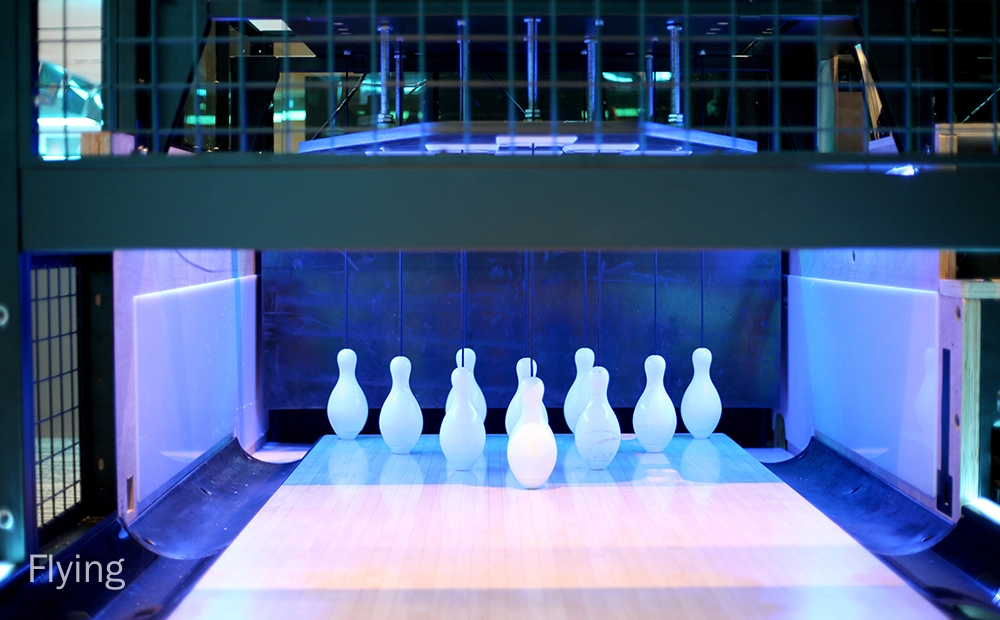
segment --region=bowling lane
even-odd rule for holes
[[[174,612],[172,618],[388,618],[411,617],[569,618],[654,617],[753,618],[945,617],[881,562],[723,434],[704,441],[678,434],[662,454],[645,454],[633,436],[624,435],[620,451],[606,471],[589,471],[574,447],[572,436],[557,436],[560,457],[548,485],[532,492],[518,486],[506,465],[506,436],[488,436],[485,454],[469,472],[453,471],[441,454],[437,436],[423,436],[411,455],[393,455],[378,436],[363,436],[352,442],[324,437]]]

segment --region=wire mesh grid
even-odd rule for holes
[[[35,267],[30,271],[31,331],[33,362],[35,505],[38,526],[43,528],[81,501],[80,407],[79,388],[77,300],[77,270],[75,266]]]
[[[79,39],[69,0],[39,0],[39,12],[63,10],[62,20],[39,18],[39,49],[64,60],[63,74],[40,79],[37,100],[49,93],[55,111],[64,113],[62,124],[39,115],[41,137],[61,136],[67,157],[74,122],[70,122],[77,45],[100,43],[101,83],[86,91],[100,114],[100,128],[108,135],[82,140],[81,153],[246,152],[380,154],[486,153],[589,153],[681,155],[724,152],[998,152],[997,0],[918,0],[903,2],[654,2],[650,0],[623,2],[400,2],[202,0],[110,2],[115,20]],[[115,148],[114,133],[124,136]]]

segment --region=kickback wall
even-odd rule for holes
[[[781,257],[778,251],[611,252],[605,251],[550,252],[546,251],[467,252],[463,292],[462,252],[312,252],[266,251],[262,253],[264,409],[324,408],[338,376],[336,353],[346,345],[358,352],[357,376],[372,408],[379,408],[390,390],[389,361],[401,353],[412,360],[411,388],[423,408],[443,408],[457,351],[464,342],[477,352],[476,376],[490,408],[506,407],[516,388],[515,361],[532,353],[546,387],[544,400],[547,407],[560,407],[576,372],[572,357],[579,347],[590,346],[610,373],[609,399],[614,407],[633,407],[646,383],[642,365],[649,354],[658,353],[667,360],[665,385],[677,407],[692,374],[690,356],[702,344],[713,351],[712,375],[725,407],[776,408],[779,400]]]

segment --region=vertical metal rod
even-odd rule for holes
[[[61,43],[62,59],[62,66],[68,69],[69,65],[68,56],[68,0],[63,0],[62,5],[62,39]],[[62,93],[62,113],[64,118],[69,117],[68,109],[69,97],[69,75],[68,71],[63,71],[59,87]],[[69,147],[69,129],[68,125],[64,125],[62,129],[63,147],[63,159],[69,159],[70,154]],[[156,9],[155,4],[151,7],[150,18],[155,28],[155,15]],[[151,53],[151,58],[155,60],[155,46],[152,46]],[[155,109],[155,88],[154,90],[154,111]],[[156,34],[151,31],[151,38]]]
[[[379,67],[380,73],[380,92],[379,113],[377,117],[378,126],[393,125],[393,116],[389,111],[388,85],[389,77],[389,34],[392,30],[392,26],[384,21],[378,28],[380,35],[379,59],[380,63]]]
[[[772,5],[774,13],[774,21],[772,31],[774,53],[772,59],[773,90],[771,112],[772,117],[770,122],[771,128],[773,151],[780,152],[782,148],[781,139],[781,45],[781,29],[784,22],[780,19],[779,1],[775,0]]]
[[[912,64],[912,22],[911,3],[905,3],[905,94],[904,113],[905,137],[903,150],[906,152],[912,151],[914,146],[912,120],[913,87],[912,80],[913,73]]]
[[[52,342],[55,347],[55,352],[51,354],[50,361],[55,359],[55,369],[49,376],[54,377],[59,376],[59,390],[58,399],[59,405],[60,435],[59,452],[55,453],[56,447],[52,446],[52,455],[54,460],[58,453],[62,474],[60,491],[55,491],[55,483],[53,482],[54,495],[62,495],[62,511],[66,510],[67,493],[66,456],[65,452],[66,430],[66,412],[62,386],[65,378],[61,376],[63,363],[61,342],[64,337],[62,314],[62,282],[64,268],[58,267],[54,269],[57,279],[57,285],[55,299],[57,306],[57,328],[54,332],[59,335]],[[53,467],[56,465],[53,459]]]
[[[645,57],[645,67],[646,95],[644,104],[645,110],[645,120],[648,122],[655,122],[655,81],[654,58],[654,39],[649,42]]]
[[[649,78],[654,78],[652,63],[652,40],[647,40],[646,29],[646,5],[645,0],[640,0],[639,5],[637,51],[638,71],[644,75],[646,88],[645,95],[641,90],[637,94],[638,106],[642,112],[638,115],[639,131],[639,153],[645,153],[647,149],[647,133],[645,129],[645,123],[650,121],[652,109],[651,100],[653,96],[653,80]]]
[[[465,122],[469,121],[468,106],[468,55],[467,24],[467,20],[458,20],[459,36],[458,40],[459,48],[459,78],[460,82],[459,103],[459,107],[460,121]]]
[[[247,137],[247,114],[248,110],[247,101],[246,68],[246,59],[248,43],[246,36],[246,22],[244,12],[244,2],[237,2],[238,16],[237,28],[238,38],[238,55],[237,60],[238,78],[237,89],[239,109],[239,118],[238,135],[240,152],[246,152],[249,148]],[[154,83],[154,98],[158,92]],[[158,112],[154,112],[155,119]]]
[[[39,405],[41,401],[41,383],[40,344],[37,331],[40,326],[40,286],[39,269],[31,269],[29,263],[28,268],[35,285],[32,295],[32,315],[34,335],[33,346],[34,384],[33,389],[34,399],[33,422],[36,441],[33,470],[36,478],[41,481],[43,475],[41,465],[42,443],[42,426]],[[45,515],[44,496],[39,489],[31,491],[37,493],[34,504],[41,508],[41,518],[36,525],[41,526],[45,521]],[[30,263],[30,257],[24,260]]]
[[[669,20],[667,28],[670,33],[671,84],[672,82],[671,97],[671,112],[668,119],[669,123],[679,126],[684,125],[683,115],[681,111],[681,66],[680,39],[679,34],[683,28],[676,25],[673,20]]]
[[[954,97],[955,93],[955,61],[954,46],[955,34],[954,3],[950,1],[947,5],[948,14],[947,69],[947,80],[948,84],[947,99],[947,109],[946,122],[951,126],[951,131],[954,136],[954,126],[956,122]],[[868,43],[868,13],[869,9],[867,0],[862,4],[865,12],[864,19],[865,50],[870,50]]]
[[[679,70],[681,74],[678,79],[677,83],[682,93],[681,98],[679,127],[689,127],[688,118],[684,116],[686,110],[691,110],[691,96],[692,82],[690,77],[692,73],[692,63],[693,53],[691,47],[691,37],[680,35],[677,36],[682,40],[678,49],[680,61]],[[691,0],[683,0],[683,19],[678,23],[685,24],[691,23]],[[685,148],[690,149],[690,143],[685,133]],[[735,12],[735,4],[731,1],[731,10]],[[735,17],[729,21],[735,23]],[[699,84],[700,89],[705,84]]]
[[[70,395],[71,448],[70,453],[71,459],[71,471],[73,475],[73,506],[79,501],[79,488],[80,483],[79,464],[79,431],[78,427],[79,407],[77,372],[77,341],[78,337],[76,326],[72,321],[72,310],[70,310],[69,324],[70,346],[69,378],[71,383]],[[70,287],[68,291],[70,305],[77,303],[76,292],[76,281],[79,273],[74,266],[70,266],[68,270],[70,279]],[[72,401],[76,398],[76,404]]]
[[[418,8],[418,79],[424,80],[424,86],[419,89],[420,94],[418,118],[418,122],[436,121],[436,118],[431,119],[428,93],[430,89],[427,84],[426,39],[425,0],[418,0],[417,4]],[[426,134],[420,131],[419,148],[420,153],[426,153]]]
[[[738,125],[738,96],[737,79],[738,73],[736,64],[737,44],[736,38],[737,32],[737,18],[733,13],[735,9],[735,3],[731,4],[732,11],[729,18],[729,103],[726,118],[727,135],[735,136]],[[703,68],[705,58],[700,56],[703,49],[698,52]],[[821,31],[823,23],[819,22],[817,29]],[[703,88],[705,84],[698,84]]]
[[[516,76],[515,62],[516,58],[516,51],[514,39],[514,21],[513,0],[506,0],[505,23],[506,45],[506,57],[507,91],[512,95],[507,97],[507,112],[506,116],[508,133],[511,140],[511,144],[515,144],[516,128],[515,122],[519,119],[516,114],[515,100],[516,92],[515,82]]]
[[[396,124],[401,126],[403,119],[403,89],[404,83],[403,70],[403,61],[404,55],[402,49],[403,38],[398,36],[397,40],[396,51],[394,56],[395,60],[395,106]]]
[[[527,25],[527,36],[525,40],[527,44],[527,87],[528,103],[525,113],[526,120],[532,121],[541,117],[537,106],[538,92],[538,50],[537,29],[540,18],[528,17],[523,20]]]
[[[193,1],[191,5],[191,38],[190,42],[192,70],[192,80],[189,95],[193,94],[193,114],[195,118],[195,150],[200,151],[204,150],[202,130],[200,103],[201,99],[199,94],[200,86],[200,46],[198,30],[199,22],[196,18],[197,10],[197,3]]]
[[[292,80],[290,49],[290,30],[283,30],[281,34],[283,51],[281,62],[282,108],[287,114],[282,114],[281,135],[282,153],[293,153],[291,118],[292,107],[291,78]],[[290,22],[288,0],[282,0],[282,18],[286,24]],[[275,151],[278,143],[275,139]]]
[[[331,119],[337,106],[336,90],[334,84],[334,60],[335,54],[334,23],[334,18],[333,1],[327,3],[326,32],[326,43],[328,50],[326,61],[327,79],[327,109],[325,119]],[[320,133],[315,136],[320,138]],[[322,132],[323,127],[319,128]],[[314,130],[310,130],[310,134]]]
[[[549,35],[549,114],[550,132],[553,138],[553,143],[556,143],[555,139],[558,135],[559,125],[558,92],[558,44],[557,37],[558,33],[557,24],[557,0],[550,0],[548,25]]]
[[[587,61],[587,72],[588,88],[587,101],[588,121],[594,122],[598,122],[601,116],[600,103],[600,96],[597,70],[597,61],[599,53],[599,47],[596,34],[592,34],[585,37]]]
[[[992,48],[991,52],[992,60],[992,84],[993,92],[997,92],[998,88],[998,75],[997,70],[999,58],[998,57],[998,13],[997,0],[992,0],[991,5],[992,11],[992,17],[991,21],[992,25]],[[995,156],[1000,148],[1000,125],[998,125],[998,109],[997,98],[993,97],[991,104],[991,122],[993,126],[994,137],[992,143],[992,149]]]

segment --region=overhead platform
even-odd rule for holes
[[[940,611],[823,514],[723,434],[704,441],[678,434],[663,454],[646,454],[629,434],[608,470],[589,471],[574,447],[572,435],[558,435],[559,461],[547,485],[536,492],[520,488],[507,469],[505,436],[488,436],[485,454],[469,473],[453,471],[441,453],[437,436],[422,436],[412,455],[392,455],[379,436],[362,436],[352,442],[324,436],[179,606],[173,618],[345,618],[452,617],[547,618],[672,617],[778,618],[945,617]]]
[[[590,122],[534,123],[477,121],[468,123],[456,122],[428,122],[367,131],[362,131],[304,141],[299,144],[299,153],[310,154],[421,155],[439,153],[493,154],[497,155],[568,154],[630,154],[678,156],[713,153],[756,154],[758,145],[755,141],[661,124],[614,121],[597,124]]]

